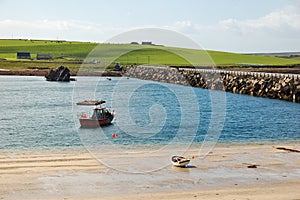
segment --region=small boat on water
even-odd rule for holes
[[[84,102],[78,102],[84,104],[78,104],[77,102],[77,105],[94,105],[98,106],[93,109],[93,113],[91,116],[87,116],[89,115],[85,113],[82,113],[79,119],[81,127],[82,128],[96,128],[100,126],[103,126],[111,124],[111,123],[114,118],[114,112],[112,112],[108,109],[103,106],[100,105],[106,102],[102,100],[98,101],[94,101],[94,103],[85,101]]]
[[[191,160],[182,156],[172,156],[172,159],[171,160],[173,165],[177,167],[186,167],[189,163],[190,161]]]

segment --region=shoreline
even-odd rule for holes
[[[49,69],[41,69],[37,68],[35,69],[0,69],[0,75],[23,76],[44,76],[48,73]],[[300,74],[300,68],[228,68],[227,70],[237,71],[248,72],[261,72],[272,73],[293,74]],[[71,76],[113,76],[120,77],[122,76],[122,72],[116,71],[80,71],[80,74],[77,73],[79,72],[75,70],[71,70],[70,72]]]
[[[194,197],[210,199],[239,199],[243,198],[258,199],[295,199],[300,198],[299,190],[300,184],[300,164],[299,153],[276,149],[276,147],[286,147],[300,150],[300,142],[282,143],[278,142],[278,144],[218,145],[203,158],[197,157],[192,160],[188,168],[179,168],[171,166],[169,159],[179,149],[150,149],[144,148],[119,150],[109,149],[91,154],[83,147],[70,149],[65,148],[44,152],[38,150],[34,151],[0,152],[0,196],[4,199],[94,199],[151,199],[155,198],[170,199],[196,199]],[[199,147],[192,146],[184,155],[190,157],[199,153]],[[149,172],[137,173],[119,171],[133,168],[145,170],[156,169]],[[162,167],[158,166],[166,163],[168,164]],[[250,165],[258,166],[251,169]],[[136,163],[141,164],[136,167]]]
[[[282,146],[299,145],[300,147],[300,137],[299,139],[281,140],[274,140],[252,141],[221,141],[219,140],[214,146],[214,148],[239,147],[242,146],[253,146],[251,147],[268,146],[273,147],[278,146]],[[23,147],[13,147],[4,149],[0,149],[0,154],[5,153],[15,152],[26,153],[30,153],[38,151],[38,152],[45,153],[49,153],[54,152],[52,153],[63,152],[71,152],[83,150],[87,150],[83,144],[82,145],[74,146],[58,146],[36,147],[31,148]],[[151,144],[151,147],[158,148],[160,148],[165,146],[169,143],[158,143],[156,144]],[[149,148],[150,146],[146,144],[134,144],[133,147],[138,149],[141,148],[145,148],[143,147]],[[202,142],[193,142],[190,148],[200,148],[202,144]],[[179,143],[179,145],[187,145],[184,143]]]
[[[49,69],[20,69],[16,70],[10,69],[0,69],[0,75],[17,76],[46,76],[49,71]],[[118,77],[122,77],[121,72],[115,71],[80,71],[78,75],[78,71],[71,70],[70,73],[71,76],[105,76]]]

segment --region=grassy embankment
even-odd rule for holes
[[[279,66],[283,66],[300,64],[300,59],[279,58],[270,56],[256,56],[214,51],[207,51],[191,49],[187,49],[171,47],[127,44],[103,44],[84,42],[62,41],[25,40],[0,40],[0,68],[5,69],[53,68],[63,65],[73,70],[83,69],[86,70],[98,70],[111,69],[115,62],[121,62],[122,65],[139,64],[161,65],[184,66],[196,65],[199,66],[209,66],[216,65],[225,67],[254,65],[261,66]],[[17,52],[30,52],[32,60],[16,59]],[[53,60],[35,60],[37,53],[52,54]]]

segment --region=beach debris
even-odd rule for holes
[[[276,149],[281,150],[292,152],[300,153],[300,150],[294,149],[283,147],[276,147]]]
[[[252,164],[254,165],[248,165],[247,168],[257,168],[258,165]]]
[[[243,163],[243,164],[247,165],[247,168],[256,168],[261,165],[255,164]]]

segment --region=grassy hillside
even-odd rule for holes
[[[14,60],[16,59],[16,52],[30,52],[33,58],[38,53],[45,53],[52,54],[53,57],[58,57],[64,55],[74,56],[79,57],[85,57],[91,50],[98,45],[95,43],[79,42],[53,41],[31,40],[0,40],[0,58],[4,58]]]
[[[247,64],[270,65],[287,65],[300,64],[299,60],[295,59],[285,58],[280,58],[272,56],[261,56],[251,55],[239,54],[224,52],[212,51],[208,51],[209,54],[216,63],[220,65],[238,65],[242,64],[249,65]]]
[[[170,47],[146,45],[122,44],[101,44],[85,42],[61,41],[27,40],[0,40],[0,68],[29,68],[38,67],[36,68],[56,67],[62,64],[74,69],[81,67],[82,61],[85,57],[87,61],[95,60],[100,61],[100,65],[94,64],[91,62],[84,64],[88,68],[97,69],[108,65],[115,62],[120,62],[124,65],[129,64],[140,64],[185,66],[192,65],[217,65],[221,66],[234,65],[283,65],[300,64],[300,60],[298,59],[279,58],[270,56],[263,56],[247,55],[224,52],[212,51],[208,51]],[[39,61],[35,59],[37,53],[45,53],[53,55],[53,60],[45,61]],[[30,52],[33,59],[31,60],[16,59],[16,52]]]

